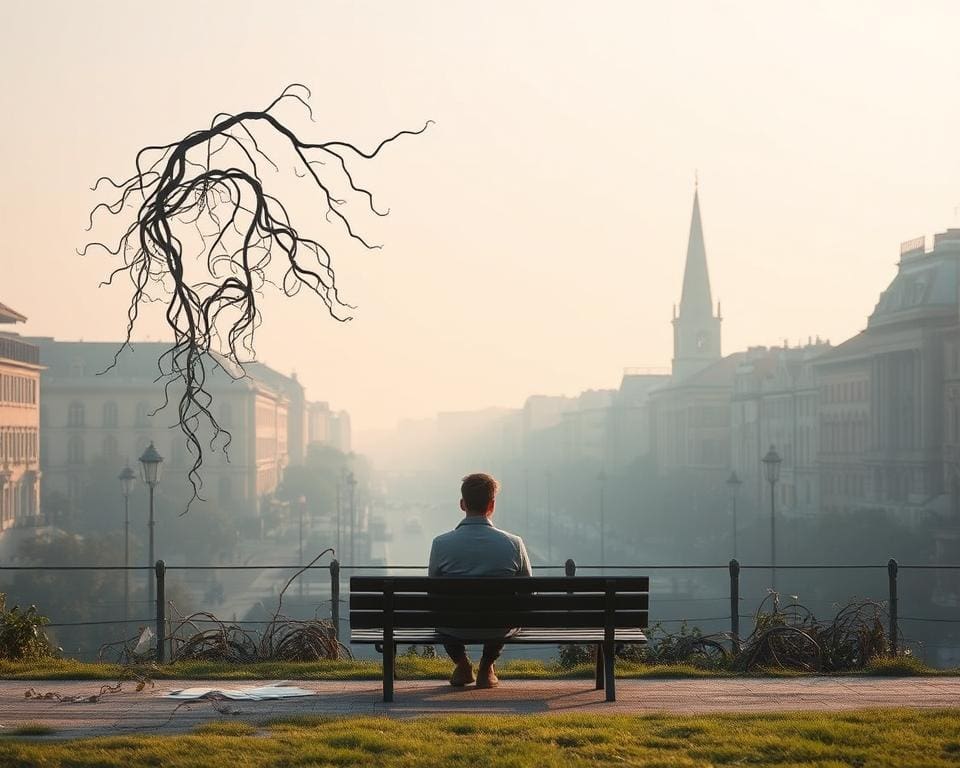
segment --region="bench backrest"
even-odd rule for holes
[[[350,624],[353,629],[461,627],[476,628],[527,627],[534,628],[647,628],[649,577],[589,577],[351,577],[350,582]]]

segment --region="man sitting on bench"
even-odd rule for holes
[[[455,529],[434,539],[429,560],[429,576],[476,577],[533,576],[528,555],[522,538],[495,527],[492,522],[499,483],[489,474],[471,474],[462,479],[460,508],[466,515]],[[501,640],[517,630],[509,628],[499,629],[437,628],[438,632],[448,637],[443,646],[456,665],[450,681],[456,687],[476,682],[476,688],[492,688],[499,683],[493,666],[503,647]],[[463,641],[483,641],[483,651],[476,679]],[[469,610],[469,595],[464,595],[464,610]]]

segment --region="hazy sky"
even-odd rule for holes
[[[617,386],[624,366],[669,366],[671,305],[679,299],[695,169],[699,169],[702,212],[714,298],[723,300],[723,351],[819,335],[838,342],[859,330],[894,270],[900,241],[956,225],[960,196],[960,3],[950,2],[423,2],[14,2],[0,1],[0,66],[2,90],[0,299],[31,318],[21,332],[94,340],[116,339],[123,331],[126,291],[96,287],[111,265],[104,255],[77,257],[89,208],[100,199],[88,187],[102,173],[122,175],[142,145],[167,142],[205,125],[214,113],[263,106],[293,80],[311,86],[317,124],[292,111],[291,122],[306,138],[347,138],[368,145],[396,130],[437,121],[425,135],[397,143],[362,173],[391,217],[369,228],[384,250],[347,249],[336,256],[341,290],[359,310],[347,326],[330,322],[318,299],[267,297],[257,343],[262,361],[302,377],[310,396],[349,410],[361,431],[444,410],[520,404],[529,393],[575,394],[582,389]],[[138,327],[138,338],[166,338],[158,312]]]

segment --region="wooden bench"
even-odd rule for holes
[[[520,631],[504,639],[508,644],[593,644],[597,647],[596,689],[605,689],[607,701],[615,701],[614,661],[616,644],[646,644],[649,578],[645,577],[587,577],[440,578],[432,577],[351,577],[350,585],[351,644],[373,644],[383,655],[383,701],[392,702],[397,644],[441,644],[445,638],[435,628],[488,628],[521,627]]]

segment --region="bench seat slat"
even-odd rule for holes
[[[498,611],[451,611],[427,612],[393,611],[392,616],[392,625],[397,628],[471,627],[478,628],[519,627],[542,628],[550,627],[573,628],[596,628],[605,626],[605,614],[601,611],[570,612],[566,611],[525,611],[502,610]],[[351,627],[361,629],[382,628],[387,618],[387,613],[380,611],[351,611],[350,618]],[[631,627],[644,628],[647,624],[647,611],[617,611],[613,616],[614,627]]]
[[[649,578],[628,576],[604,577],[435,577],[381,577],[355,576],[350,579],[350,593],[382,593],[386,584],[390,583],[395,594],[404,593],[428,593],[476,595],[516,594],[526,592],[544,592],[603,593],[609,584],[618,592],[637,592],[644,593],[649,591]]]
[[[505,596],[475,595],[452,595],[398,594],[393,597],[394,611],[429,611],[496,610],[505,608],[505,597],[509,598],[509,609],[514,610],[585,610],[602,611],[606,608],[605,595],[599,594],[526,594]],[[386,601],[382,594],[350,594],[349,604],[350,610],[383,611]],[[617,594],[614,598],[614,610],[647,610],[649,599],[648,594]]]
[[[604,629],[524,629],[504,640],[509,644],[585,644],[602,642],[604,638]],[[394,639],[397,644],[441,644],[445,637],[435,632],[426,631],[422,630],[395,630]],[[358,629],[352,631],[350,640],[351,644],[377,644],[383,641],[383,632],[375,629]],[[641,629],[618,629],[615,633],[615,642],[640,644],[648,642],[646,636]]]

